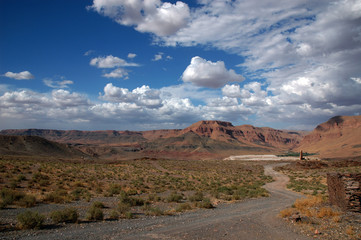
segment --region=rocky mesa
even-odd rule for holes
[[[361,115],[356,116],[338,116],[334,117],[323,123],[317,126],[310,134],[306,135],[297,148],[295,148],[297,151],[302,150],[311,153],[316,153],[322,158],[340,158],[361,156]]]
[[[233,126],[231,122],[217,121],[199,121],[184,129],[169,129],[146,131],[90,131],[34,129],[25,129],[1,130],[0,135],[34,136],[41,137],[51,141],[62,143],[72,144],[87,154],[109,158],[126,158],[150,156],[155,157],[163,156],[168,157],[182,157],[191,158],[193,155],[195,158],[223,156],[230,154],[248,154],[271,153],[279,153],[295,147],[301,140],[303,136],[302,133],[296,132],[278,130],[270,128],[260,128],[249,125]]]
[[[203,159],[210,158],[214,159],[226,157],[230,155],[255,154],[277,154],[289,151],[302,151],[315,154],[322,158],[336,158],[361,156],[361,116],[337,116],[319,125],[308,135],[302,131],[293,131],[281,130],[265,127],[257,127],[250,125],[233,126],[230,122],[210,120],[199,121],[183,129],[168,129],[145,131],[118,131],[114,130],[102,131],[91,131],[35,129],[24,129],[2,130],[0,135],[27,136],[34,136],[75,148],[92,157],[110,159],[128,159],[144,157],[183,159]]]

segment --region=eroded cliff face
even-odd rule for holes
[[[333,158],[350,157],[361,156],[361,116],[336,116],[325,122],[317,126],[310,134],[306,135],[299,145],[296,149],[311,153],[318,153],[320,157],[327,158]]]
[[[228,154],[246,154],[277,153],[286,151],[298,144],[301,140],[303,135],[297,132],[293,132],[278,130],[270,128],[261,128],[250,125],[233,126],[232,123],[223,121],[199,121],[184,129],[169,129],[145,131],[117,131],[113,130],[105,131],[83,131],[71,130],[67,131],[42,129],[6,130],[1,131],[0,134],[26,136],[24,135],[38,136],[53,141],[64,143],[69,143],[75,145],[84,152],[91,153],[96,156],[128,155],[131,153],[132,156],[139,153],[173,153],[178,154],[181,152],[193,153]]]

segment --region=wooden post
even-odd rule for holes
[[[303,153],[301,149],[300,154],[300,160],[301,160],[305,159],[303,157]]]

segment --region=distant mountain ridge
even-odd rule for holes
[[[217,121],[199,121],[184,129],[169,129],[146,131],[117,131],[113,130],[103,131],[52,130],[46,129],[16,129],[2,130],[0,134],[5,135],[30,136],[36,136],[44,138],[51,141],[76,145],[80,149],[84,152],[96,156],[110,157],[121,156],[126,157],[137,153],[144,156],[149,155],[165,154],[170,156],[179,154],[190,153],[194,155],[201,154],[219,155],[261,153],[280,152],[285,151],[294,147],[300,142],[303,137],[302,133],[278,130],[270,128],[260,128],[249,125],[233,126],[231,122]]]
[[[5,155],[16,155],[37,156],[41,156],[62,157],[71,158],[75,157],[80,158],[86,157],[86,154],[77,149],[72,147],[65,144],[50,141],[38,136],[12,136],[0,135],[0,154]]]
[[[361,116],[337,116],[317,126],[311,133],[307,134],[303,131],[293,131],[281,130],[265,127],[256,127],[248,125],[233,126],[231,122],[209,120],[199,121],[183,129],[170,129],[143,131],[117,131],[113,130],[101,131],[93,131],[34,129],[12,129],[0,131],[0,135],[35,136],[59,143],[70,145],[90,156],[111,159],[124,159],[144,157],[189,158],[197,159],[210,158],[220,158],[231,155],[252,154],[273,154],[284,153],[288,151],[302,151],[317,154],[321,157],[330,158],[354,156],[361,156]]]
[[[320,156],[324,158],[335,158],[350,157],[361,156],[361,115],[356,116],[338,116],[334,117],[323,123],[317,126],[310,134],[306,135],[299,145],[295,150],[302,150],[308,152],[316,153]]]

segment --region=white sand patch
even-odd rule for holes
[[[279,157],[275,155],[239,155],[237,156],[231,156],[224,159],[225,160],[231,160],[250,161],[288,161],[292,160],[292,161],[300,159],[297,157]]]

